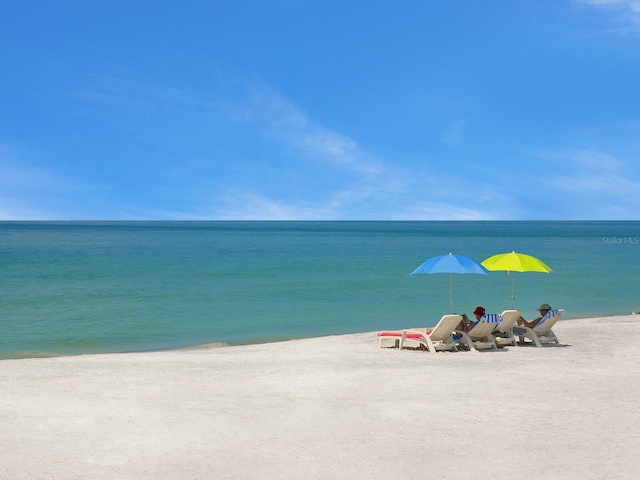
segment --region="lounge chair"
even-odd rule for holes
[[[504,310],[501,315],[501,320],[493,332],[494,334],[494,339],[498,347],[511,346],[517,346],[517,339],[513,332],[513,328],[521,314],[520,310]]]
[[[452,334],[456,327],[462,320],[462,316],[458,315],[444,315],[440,320],[435,327],[429,329],[419,328],[406,329],[401,331],[390,331],[378,333],[380,347],[389,346],[399,348],[420,348],[423,346],[431,353],[448,350],[457,351],[457,347],[453,339]]]
[[[543,345],[552,343],[559,344],[559,341],[552,328],[565,311],[561,309],[550,310],[533,328],[530,328],[525,326],[515,325],[513,328],[514,335],[518,337],[520,345],[524,345],[528,339],[538,347],[542,347]]]
[[[474,351],[481,349],[488,349],[497,350],[496,342],[491,334],[493,331],[502,320],[500,314],[484,314],[475,324],[469,332],[457,330],[454,333],[458,338],[457,342],[464,345],[469,350]]]

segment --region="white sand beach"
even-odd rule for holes
[[[375,332],[251,346],[0,361],[0,479],[431,479],[635,479],[640,477],[640,315],[561,321],[554,327],[563,347],[512,347],[496,352],[430,353],[379,348]],[[409,325],[388,325],[398,329]]]

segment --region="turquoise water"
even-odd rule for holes
[[[482,260],[494,254],[513,250],[537,256],[554,269],[552,273],[515,273],[515,305],[526,318],[536,315],[535,309],[543,302],[566,310],[566,318],[636,312],[640,309],[640,222],[52,222],[0,222],[0,358],[166,349],[212,343],[241,344],[408,327],[432,325],[449,310],[449,274],[409,275],[425,259],[451,252]],[[493,272],[488,275],[453,275],[454,312],[470,314],[477,304],[495,313],[511,307],[511,277],[505,272]]]

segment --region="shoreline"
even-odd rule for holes
[[[341,335],[221,348],[193,348],[148,352],[80,355],[0,361],[0,478],[128,479],[261,478],[273,479],[422,478],[498,478],[557,478],[573,480],[596,478],[636,478],[640,473],[640,434],[638,357],[640,352],[640,316],[631,315],[561,320],[554,328],[562,347],[513,347],[495,352],[430,353],[379,348],[375,332]]]
[[[189,350],[207,350],[213,348],[246,347],[246,346],[276,344],[285,342],[318,339],[339,336],[375,334],[383,329],[374,331],[336,334],[320,336],[321,337],[306,337],[286,339],[252,343],[241,343],[213,342],[181,347],[171,347],[160,349],[130,350],[107,352],[92,352],[78,353],[56,354],[45,354],[33,356],[0,357],[0,363],[13,360],[30,359],[42,359],[64,357],[73,357],[89,355],[120,355],[142,353],[163,352],[167,352]],[[590,317],[581,317],[577,318],[567,317],[563,317],[560,321],[560,323],[575,321],[594,319],[624,317],[632,317],[640,314],[636,312],[631,312],[630,314],[622,315],[618,314],[608,315],[601,315]],[[390,326],[387,330],[400,330],[407,327],[399,324],[395,326]]]

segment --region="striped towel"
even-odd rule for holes
[[[497,326],[502,320],[502,315],[497,313],[494,313],[490,314],[486,314],[480,319],[485,318],[486,323],[492,323],[496,325]]]
[[[473,326],[468,332],[471,333],[476,326],[481,323],[489,324],[493,324],[493,330],[497,327],[502,320],[502,315],[497,313],[492,314],[484,314]],[[458,340],[455,335],[454,339]]]
[[[559,309],[553,309],[548,311],[546,315],[536,324],[536,328],[540,326],[546,321],[550,318],[553,318],[559,315]]]

